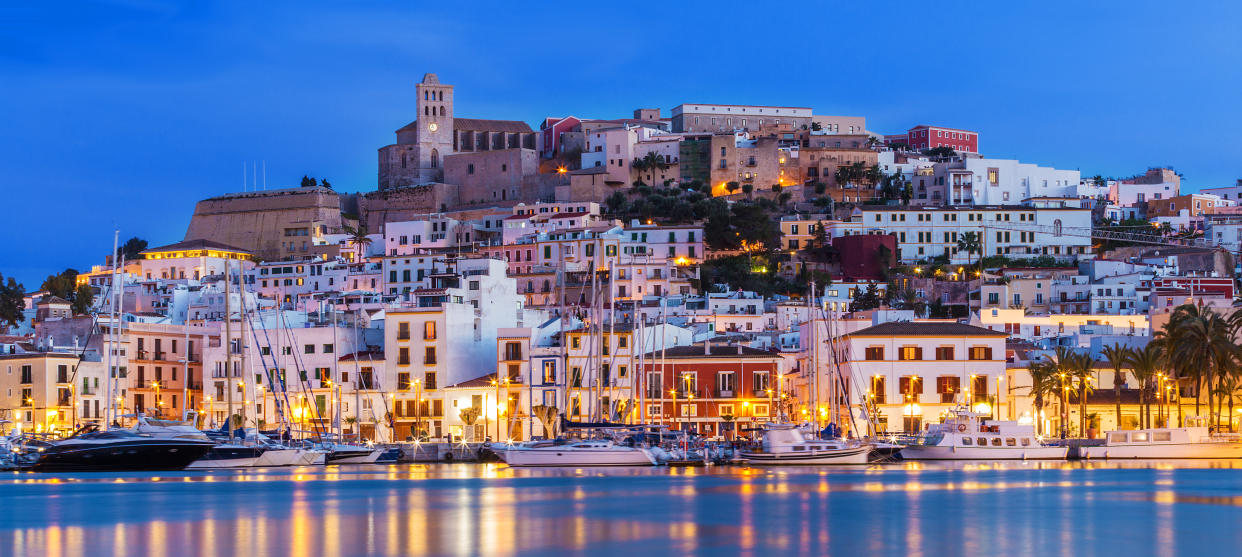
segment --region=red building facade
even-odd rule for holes
[[[668,425],[674,429],[691,430],[705,435],[732,438],[737,428],[749,428],[773,418],[782,392],[781,357],[776,353],[723,342],[711,341],[706,343],[675,347],[646,354],[642,365],[644,396],[641,417],[644,423]]]
[[[957,151],[979,153],[979,134],[974,131],[935,126],[920,125],[912,128],[904,135],[895,135],[885,136],[885,142],[889,144],[904,142],[910,149],[917,150],[930,149],[943,146],[947,146]]]

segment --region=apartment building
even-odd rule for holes
[[[995,416],[1004,416],[1003,406],[1011,403],[1011,396],[1004,388],[1007,334],[980,327],[951,322],[885,322],[842,335],[833,340],[842,359],[842,370],[848,374],[850,384],[866,391],[846,393],[850,404],[865,404],[878,431],[919,432],[929,423],[938,423],[942,414],[964,403],[978,412]]]

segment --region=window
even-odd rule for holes
[[[334,344],[323,344],[321,352],[324,354],[330,354],[334,352]]]
[[[425,347],[424,362],[425,365],[433,365],[437,363],[436,352],[436,348],[432,346],[427,346],[429,347]]]
[[[884,360],[884,347],[867,347],[865,350],[865,360]]]
[[[424,340],[436,340],[436,322],[432,321],[424,322]]]
[[[963,437],[962,440],[963,445],[972,445],[973,443],[973,439],[968,437]]]
[[[410,330],[408,322],[400,322],[398,325],[398,331],[397,340],[406,340],[410,339]]]
[[[960,378],[956,376],[941,376],[937,378],[937,394],[940,394],[940,403],[952,403],[957,392],[960,392]]]
[[[313,344],[305,344],[304,347],[304,354],[314,354],[315,352],[315,345]]]
[[[403,347],[399,348],[398,363],[400,365],[409,365],[410,363],[409,348]]]
[[[875,376],[871,378],[871,389],[870,393],[872,402],[876,404],[886,404],[886,378],[882,376]]]
[[[922,348],[913,346],[902,346],[899,351],[899,360],[922,360]]]
[[[923,382],[921,377],[917,376],[903,376],[899,378],[899,389],[902,395],[921,395],[923,392]]]
[[[937,347],[935,353],[935,360],[954,360],[954,346],[943,346],[941,347]]]
[[[992,360],[992,351],[991,347],[983,346],[972,346],[969,350],[969,360]]]

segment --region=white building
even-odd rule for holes
[[[851,387],[849,403],[855,407],[865,404],[872,415],[878,431],[920,431],[929,423],[938,423],[945,412],[963,403],[984,414],[1004,416],[1011,399],[1004,385],[1006,363],[1005,342],[1007,334],[969,325],[950,322],[914,322],[884,323],[848,333],[836,339],[837,348],[843,359],[842,368],[848,375]]]
[[[1079,200],[1061,199],[1031,199],[1020,205],[995,206],[913,207],[864,206],[856,210],[849,223],[832,222],[829,227],[830,236],[876,233],[897,235],[898,259],[906,264],[940,256],[948,256],[952,264],[965,264],[982,256],[1001,255],[1018,258],[1028,258],[1044,255],[1059,257],[1077,257],[1091,254],[1091,209],[1079,206]],[[981,236],[982,253],[969,254],[958,249],[958,240],[969,230]]]
[[[928,198],[924,199],[919,184],[914,184],[914,204],[981,205],[1012,205],[1034,197],[1080,197],[1081,176],[1079,170],[1063,170],[1005,159],[963,158],[953,162],[935,164],[934,169],[934,181],[927,190]]]

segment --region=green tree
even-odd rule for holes
[[[125,261],[132,261],[141,259],[141,252],[147,249],[148,245],[147,241],[138,237],[132,237],[123,244],[117,251],[118,260],[123,257]]]
[[[87,284],[82,284],[75,289],[72,301],[72,310],[75,315],[81,315],[89,313],[94,301],[94,288]]]
[[[753,191],[754,187],[751,183],[747,183],[742,185],[742,192],[749,196]]]
[[[962,233],[959,237],[957,243],[958,250],[967,252],[968,256],[968,266],[973,266],[974,261],[972,255],[975,253],[981,253],[982,249],[982,239],[980,233],[975,231],[968,231]]]
[[[870,283],[865,290],[856,290],[854,298],[849,307],[850,312],[863,311],[879,308],[881,301],[878,289],[875,283]]]
[[[1167,336],[1167,357],[1170,362],[1177,362],[1185,376],[1194,381],[1196,388],[1196,414],[1201,415],[1200,402],[1200,392],[1206,390],[1209,415],[1214,407],[1214,384],[1219,375],[1217,367],[1226,357],[1232,357],[1238,353],[1238,346],[1233,343],[1233,331],[1228,320],[1208,307],[1201,305],[1185,304],[1175,309],[1167,325],[1169,332]]]
[[[1131,374],[1139,385],[1140,423],[1140,429],[1152,427],[1151,418],[1149,392],[1154,381],[1161,368],[1164,357],[1162,351],[1163,342],[1152,341],[1141,349],[1133,350],[1128,361],[1131,370]]]
[[[1049,360],[1030,362],[1028,366],[1031,382],[1027,395],[1033,398],[1035,422],[1038,428],[1042,428],[1043,420],[1041,419],[1046,402],[1048,396],[1055,396],[1060,391],[1056,363]],[[1045,433],[1040,430],[1036,433]]]
[[[811,130],[814,131],[822,131],[822,125],[818,122],[812,122],[811,125]]]
[[[621,216],[627,211],[629,204],[626,195],[620,191],[616,191],[605,199],[605,207],[608,214],[616,216]]]
[[[922,150],[922,154],[931,157],[953,157],[957,155],[956,151],[950,147],[946,146],[940,146],[934,148]]]
[[[365,254],[365,248],[373,242],[369,237],[365,223],[360,221],[359,226],[355,228],[347,225],[343,227],[346,234],[350,236],[348,240],[351,246],[353,246],[359,260],[363,258]]]
[[[315,179],[306,175],[301,178],[300,187],[314,187],[318,184]]]
[[[24,286],[11,277],[4,281],[4,277],[0,274],[0,324],[7,324],[7,326],[15,326],[25,318],[23,312],[25,305],[24,299],[25,293]]]
[[[739,183],[735,181],[731,181],[726,184],[726,190],[731,194],[735,193],[740,187]]]
[[[1115,343],[1102,349],[1102,354],[1105,360],[1114,372],[1113,385],[1115,404],[1115,413],[1117,428],[1121,430],[1121,390],[1126,378],[1123,369],[1129,362],[1133,354],[1131,349],[1119,343]]]
[[[72,301],[76,287],[76,278],[78,273],[75,269],[69,268],[58,274],[48,276],[39,288],[46,291],[51,295],[64,299],[68,301]]]

